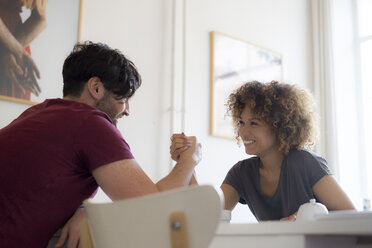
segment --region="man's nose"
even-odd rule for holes
[[[122,114],[126,116],[129,116],[130,114],[130,108],[129,103],[130,102],[126,101],[124,110]]]

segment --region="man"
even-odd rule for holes
[[[118,50],[114,50],[103,44],[87,43],[76,45],[73,51],[66,59],[63,68],[63,99],[50,99],[27,110],[6,127],[0,130],[0,156],[2,160],[0,167],[0,247],[46,247],[49,240],[59,227],[65,225],[59,245],[63,244],[68,235],[68,247],[77,247],[79,235],[77,227],[84,213],[79,207],[84,199],[89,198],[99,185],[112,200],[135,197],[189,185],[194,168],[200,159],[200,145],[193,136],[188,149],[180,155],[178,162],[170,173],[156,184],[151,181],[135,160],[128,145],[114,125],[119,117],[129,114],[128,101],[141,84],[141,78],[132,62],[125,58]]]

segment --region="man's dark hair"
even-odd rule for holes
[[[106,90],[113,92],[119,98],[130,98],[141,85],[141,78],[134,64],[128,59],[117,49],[112,49],[104,43],[95,43],[88,41],[83,43],[79,43],[75,45],[73,50],[66,59],[63,66],[63,96],[71,95],[72,96],[80,96],[86,82],[92,77],[98,77],[102,82]]]

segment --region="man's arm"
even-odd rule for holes
[[[196,183],[196,180],[194,176],[194,169],[196,165],[200,162],[201,158],[201,144],[197,143],[196,137],[192,136],[187,137],[189,144],[189,148],[180,154],[176,164],[169,175],[164,178],[157,183],[157,186],[159,189],[161,191],[178,187],[185,186]]]
[[[189,149],[182,154],[179,160],[170,173],[156,184],[146,175],[137,162],[133,159],[127,159],[115,162],[99,167],[93,171],[93,175],[98,184],[107,195],[113,200],[124,199],[136,197],[189,185],[195,167],[200,160],[200,144],[197,143],[195,137],[193,137],[192,144]]]
[[[93,175],[98,184],[102,189],[112,200],[116,200],[132,198],[167,190],[188,185],[196,179],[193,176],[194,168],[201,159],[201,145],[197,142],[195,137],[189,137],[190,143],[190,148],[179,157],[179,161],[168,175],[162,179],[156,184],[149,178],[134,159],[125,159],[101,166],[92,172]],[[63,246],[68,238],[68,248],[77,246],[79,241],[80,233],[78,226],[83,217],[85,216],[84,211],[78,210],[63,228],[61,236],[55,247],[58,248]]]
[[[123,199],[137,197],[158,192],[158,190],[156,186],[140,167],[134,159],[125,159],[101,166],[92,172],[93,175],[98,184],[102,189],[113,201]],[[80,223],[85,216],[85,211],[82,209],[78,209],[68,222],[63,227],[60,238],[54,248],[61,248],[66,244],[68,248],[80,247],[79,241],[80,237]]]
[[[126,159],[118,161],[102,166],[101,166],[93,171],[93,175],[98,184],[110,199],[115,200],[130,198],[144,195],[154,193],[158,191],[156,186],[151,180],[144,172],[137,162],[133,159]]]

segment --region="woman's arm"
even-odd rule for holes
[[[224,209],[229,210],[233,210],[237,204],[240,198],[239,195],[235,189],[231,185],[227,184],[222,184],[221,187],[222,192],[223,190],[225,204]]]
[[[354,210],[355,208],[353,204],[346,194],[338,184],[332,175],[327,175],[322,178],[314,185],[312,189],[315,195],[321,203],[322,203],[326,206],[328,210]]]
[[[35,9],[31,10],[31,14],[29,18],[17,29],[14,35],[16,39],[23,47],[24,48],[28,46],[46,27],[46,21],[45,14],[40,14],[37,9],[38,8],[33,8]]]
[[[21,45],[16,39],[13,35],[9,30],[0,17],[0,42],[3,47],[4,47],[10,52],[16,55],[18,60],[21,56],[24,51],[23,47]]]

